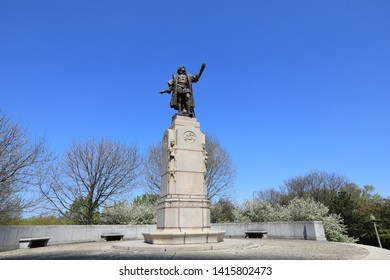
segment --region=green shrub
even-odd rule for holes
[[[324,227],[326,237],[328,241],[341,242],[354,243],[358,240],[356,239],[348,236],[347,233],[347,227],[348,226],[344,225],[343,220],[341,216],[337,214],[330,214],[330,215],[323,217],[322,220]]]
[[[211,206],[210,212],[211,218],[211,223],[225,223],[234,222],[237,220],[236,213],[237,213],[235,205],[230,201],[226,199],[220,199],[215,205]]]

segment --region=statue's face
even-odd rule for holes
[[[179,67],[178,72],[178,74],[185,74],[186,72],[186,71],[185,67],[181,66],[183,67]]]

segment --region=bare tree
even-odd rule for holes
[[[208,154],[207,168],[206,181],[208,194],[208,198],[212,200],[231,197],[234,191],[234,185],[236,177],[236,171],[234,167],[233,162],[229,154],[226,149],[221,146],[218,140],[214,137],[206,133],[206,150]]]
[[[322,172],[315,170],[304,176],[300,176],[292,178],[286,181],[285,184],[288,196],[292,198],[293,197],[304,198],[310,197],[317,201],[322,203],[326,205],[329,205],[333,199],[341,189],[351,182],[345,177],[341,175],[333,173]]]
[[[236,176],[236,172],[231,158],[226,149],[222,147],[217,139],[206,133],[206,150],[208,155],[206,181],[209,200],[217,200],[220,198],[227,198],[233,195],[234,189],[234,185]],[[162,152],[161,143],[159,142],[148,149],[147,161],[145,163],[145,177],[144,184],[148,191],[152,193],[159,194],[161,181],[161,164]]]
[[[135,188],[134,183],[142,171],[142,160],[137,145],[127,146],[114,141],[102,139],[98,141],[92,140],[78,143],[74,142],[64,154],[57,165],[53,169],[51,179],[47,186],[43,186],[41,190],[57,211],[66,216],[71,212],[79,212],[70,214],[76,214],[79,218],[78,223],[91,224],[94,222],[94,215],[103,204],[116,199],[121,198]]]
[[[148,148],[147,155],[145,163],[145,171],[144,175],[145,177],[144,184],[148,192],[154,194],[160,194],[161,175],[161,171],[162,165],[161,166],[162,152],[162,144],[163,143],[159,142]]]
[[[275,187],[270,187],[270,188],[263,190],[255,192],[254,193],[253,200],[265,201],[273,205],[283,204],[287,204],[286,197],[285,193],[281,187],[278,188],[280,189],[273,188]]]
[[[257,199],[266,201],[272,204],[288,204],[293,198],[311,198],[318,202],[320,202],[327,206],[331,205],[332,202],[340,191],[351,186],[351,182],[344,176],[334,173],[330,173],[314,170],[303,176],[297,176],[286,180],[284,186],[277,189],[272,187],[264,190],[258,191]]]
[[[45,141],[41,139],[34,142],[28,136],[26,132],[19,123],[15,123],[4,114],[0,114],[0,223],[4,223],[9,220],[17,217],[21,215],[23,211],[30,210],[39,203],[39,199],[36,194],[34,186],[36,186],[40,169],[48,162],[50,158],[45,145]]]

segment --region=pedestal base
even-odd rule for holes
[[[167,229],[162,229],[154,232],[148,233],[143,233],[144,239],[146,243],[160,245],[173,245],[192,244],[196,244],[215,243],[222,242],[224,237],[225,233],[224,231],[220,232],[212,231],[190,230],[180,231],[176,229],[171,230]]]

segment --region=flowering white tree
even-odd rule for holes
[[[123,201],[107,206],[105,206],[103,211],[101,214],[99,222],[103,224],[157,224],[157,203],[158,195],[153,195],[148,194],[141,197],[142,198],[137,197],[131,205],[127,201]]]
[[[325,233],[328,241],[345,242],[356,242],[356,238],[352,238],[347,235],[347,229],[340,215],[329,214],[329,209],[325,205],[310,198],[309,199],[295,198],[290,201],[288,205],[272,204],[266,201],[255,200],[253,201],[245,201],[239,209],[238,214],[240,221],[247,222],[299,221],[322,221],[324,226]]]

